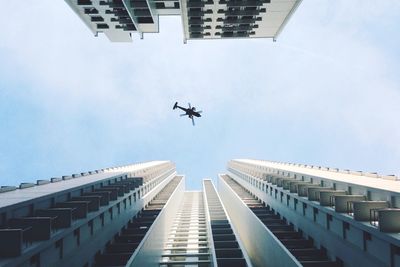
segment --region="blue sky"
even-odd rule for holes
[[[147,34],[142,41],[136,36],[133,43],[126,44],[110,43],[104,35],[95,38],[64,1],[39,0],[4,2],[0,13],[0,22],[3,26],[0,41],[0,185],[13,185],[88,170],[149,160],[169,159],[176,163],[178,172],[187,175],[187,189],[200,189],[202,178],[215,178],[217,174],[224,171],[228,160],[234,158],[254,158],[303,163],[400,175],[400,33],[400,2],[396,0],[374,1],[334,1],[324,0],[303,2],[275,43],[268,39],[191,41],[184,45],[180,17],[161,17],[160,34]],[[205,112],[195,127],[171,109],[175,100],[183,104],[190,102]]]

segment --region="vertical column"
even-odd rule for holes
[[[174,265],[184,266],[188,265],[205,266],[211,266],[210,251],[206,226],[203,200],[203,196],[201,192],[185,192],[183,200],[175,217],[172,227],[170,228],[168,237],[164,247],[164,252],[159,266],[165,266],[163,267]]]
[[[206,197],[213,242],[213,246],[215,251],[216,261],[219,267],[229,266],[242,267],[252,266],[249,260],[247,262],[241,246],[233,230],[229,219],[214,187],[211,180],[203,180],[203,186]]]

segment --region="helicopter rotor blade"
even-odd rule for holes
[[[181,117],[189,115],[187,114],[180,114]]]
[[[191,105],[192,104],[188,103],[189,109],[191,109]]]
[[[202,113],[202,111],[197,111],[197,113]]]
[[[192,116],[192,123],[194,127],[195,125],[194,118]]]

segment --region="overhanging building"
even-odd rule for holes
[[[314,166],[255,160],[233,160],[228,163],[227,173],[218,175],[218,188],[208,179],[202,180],[202,191],[185,191],[185,177],[177,174],[174,163],[167,161],[156,161],[98,170],[44,180],[38,180],[36,184],[22,183],[18,188],[2,186],[0,190],[0,266],[214,266],[226,267],[277,266],[400,266],[400,183],[396,177]]]
[[[144,33],[157,33],[159,29],[159,16],[166,15],[174,15],[181,16],[184,36],[184,41],[191,39],[251,38],[271,38],[276,39],[302,0],[65,0],[96,37],[99,32],[104,33],[112,42],[128,42],[132,40],[131,35],[138,33],[142,38]]]

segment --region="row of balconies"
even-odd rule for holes
[[[322,206],[326,206],[333,207],[336,212],[341,213],[346,213],[352,216],[356,221],[368,221],[372,224],[378,226],[379,230],[383,232],[400,232],[400,209],[394,208],[389,208],[389,202],[387,201],[368,200],[366,195],[352,195],[348,192],[344,190],[336,190],[335,188],[322,186],[308,182],[285,177],[268,176],[267,181],[292,193],[296,193],[302,197],[306,197],[311,201],[317,201]]]
[[[354,170],[334,168],[330,167],[319,166],[306,164],[302,164],[282,162],[278,162],[262,160],[254,160],[254,163],[250,165],[250,164],[239,161],[234,160],[229,162],[228,166],[241,169],[246,172],[250,172],[254,171],[279,175],[283,175],[284,176],[290,173],[289,171],[285,170],[285,166],[290,166],[302,168],[307,169],[312,169],[316,170],[327,171],[335,173],[339,173],[348,174],[359,176],[364,176],[372,178],[376,178],[395,181],[400,179],[396,175],[390,174],[392,175],[382,175],[378,173],[374,172],[354,171]],[[277,165],[273,167],[268,167],[261,165],[255,165],[259,162],[260,163],[267,163]]]
[[[244,24],[236,26],[218,25],[215,27],[223,32],[221,33],[228,32],[245,32],[250,31],[253,29],[258,28],[258,25],[252,24]],[[189,31],[192,33],[202,33],[206,30],[211,30],[211,26],[209,25],[190,25],[189,27]]]
[[[271,202],[276,212],[282,213],[295,223],[296,227],[303,228],[315,239],[317,243],[333,250],[333,255],[337,255],[347,262],[353,261],[344,251],[337,253],[339,244],[335,241],[338,236],[349,242],[354,253],[360,249],[361,253],[369,252],[363,257],[358,254],[354,254],[358,261],[364,261],[372,266],[379,266],[382,262],[397,261],[399,253],[398,246],[399,209],[390,209],[388,201],[381,201],[383,195],[369,193],[370,191],[357,190],[357,195],[345,190],[337,190],[335,186],[329,187],[321,179],[321,184],[317,184],[292,178],[272,175],[262,176],[265,180],[253,177],[237,170],[229,168],[236,178],[244,187],[247,183],[252,186],[248,187],[254,195],[266,202]],[[393,232],[389,235],[378,232],[378,229]],[[315,223],[316,231],[311,230],[313,227],[309,220]],[[371,195],[377,200],[371,201]],[[365,196],[359,192],[366,192]],[[335,234],[330,237],[329,233]],[[384,250],[388,253],[383,254]],[[250,189],[252,187],[256,190]]]
[[[0,193],[3,193],[20,189],[30,188],[35,186],[46,185],[44,184],[54,183],[81,177],[90,175],[95,174],[102,173],[105,171],[103,170],[96,170],[94,171],[84,172],[60,177],[56,177],[49,179],[51,180],[46,180],[40,179],[42,180],[37,180],[36,184],[34,183],[27,183],[25,182],[20,184],[19,187],[13,186],[1,186],[0,189]]]
[[[306,239],[303,235],[300,229],[295,230],[292,224],[288,224],[285,218],[282,218],[267,206],[255,197],[237,182],[227,175],[223,175],[222,178],[241,199],[260,221],[286,248],[301,264],[303,266],[310,266],[308,267],[317,266],[340,266],[340,262],[336,261],[331,261],[328,257],[326,251],[316,248],[313,243],[312,239]]]
[[[32,211],[32,216],[8,219],[6,223],[0,229],[0,257],[15,257],[20,256],[24,249],[28,248],[33,242],[49,240],[56,231],[61,229],[70,227],[73,221],[86,218],[89,212],[99,211],[100,207],[109,205],[109,201],[114,201],[142,185],[142,178],[126,178],[126,179],[107,185],[95,189],[91,192],[87,192],[83,193],[79,196],[71,197],[66,201],[56,203],[46,209],[39,209]]]
[[[255,35],[255,31],[243,31],[231,32],[225,31],[227,32],[221,32],[223,33],[217,32],[215,34],[216,36],[220,36],[224,38],[239,37],[248,37],[254,35]]]
[[[214,246],[216,258],[218,266],[222,267],[227,266],[246,267],[247,265],[245,260],[241,249],[227,217],[225,211],[213,186],[211,181],[207,180],[208,181],[204,181],[204,185],[203,190],[205,191],[207,199],[207,203],[209,215]]]
[[[193,1],[189,0],[186,5],[187,5],[187,8],[204,8],[206,4],[207,5],[214,5],[214,2],[212,0],[202,1]]]
[[[217,21],[218,22],[223,22],[224,24],[233,25],[242,24],[246,24],[257,23],[255,22],[260,21],[263,19],[260,17],[250,17],[252,18],[245,16],[247,17],[240,17],[242,18],[236,17],[235,17],[218,18]]]
[[[127,262],[139,245],[162,209],[177,186],[182,178],[180,177],[176,177],[171,180],[149,204],[149,205],[131,220],[113,239],[100,254],[96,255],[95,260],[95,266],[125,266]]]
[[[228,10],[220,9],[219,9],[217,13],[219,14],[223,14],[226,16],[257,16],[261,13],[265,13],[267,9],[263,8],[258,9],[256,8],[251,10],[235,8],[229,8]]]
[[[225,18],[220,18],[223,19],[234,21],[238,19],[239,19],[239,17],[245,16],[244,20],[245,19],[250,19],[254,16],[258,16],[261,13],[265,13],[266,9],[265,8],[257,9],[257,8],[249,10],[245,9],[234,8],[227,9],[229,10],[219,9],[216,14],[220,14],[225,16]],[[187,14],[189,18],[194,17],[202,17],[208,14],[213,14],[213,10],[211,9],[195,8],[189,8]],[[261,20],[261,17],[258,19]]]
[[[256,34],[255,31],[234,31],[236,32],[228,31],[225,31],[221,32],[217,32],[213,35],[218,36],[219,36],[223,38],[227,38],[238,37],[238,38],[243,37],[248,37]],[[204,32],[206,33],[200,32],[191,32],[190,34],[190,38],[202,38],[207,36],[211,36],[211,33],[209,32]]]
[[[89,213],[97,212],[101,209],[106,211],[111,201],[120,211],[122,203],[126,209],[128,200],[130,205],[168,176],[175,170],[170,169],[154,179],[143,185],[143,178],[139,178],[135,177],[129,178],[125,176],[117,178],[113,177],[96,185],[89,185],[84,188],[78,189],[58,196],[50,195],[47,202],[48,208],[45,208],[44,199],[41,200],[40,208],[33,209],[38,206],[34,203],[26,204],[28,208],[26,212],[21,213],[22,217],[16,217],[6,218],[17,214],[11,209],[2,213],[2,224],[0,228],[0,258],[18,257],[33,244],[38,245],[37,241],[45,241],[51,239],[54,234],[59,235],[63,230],[71,227],[75,221],[86,219]],[[78,176],[74,175],[72,176],[64,176],[63,179],[67,180]],[[52,178],[53,182],[57,182],[63,180],[60,178]],[[64,199],[63,195],[68,196]]]
[[[105,15],[113,15],[116,17],[111,17],[110,20],[112,22],[117,22],[121,25],[115,25],[115,29],[120,29],[126,31],[136,31],[136,28],[133,22],[122,1],[118,0],[119,1],[113,0],[115,1],[100,1],[100,6],[107,6],[111,9],[105,9]],[[106,23],[96,23],[97,22],[103,22],[105,21],[104,17],[99,15],[100,14],[99,10],[92,6],[90,7],[86,7],[83,9],[85,14],[89,16],[91,22],[94,22],[97,30],[103,30],[110,29],[110,25]],[[91,1],[83,1],[85,6],[91,5]],[[78,3],[78,5],[84,5]]]
[[[216,29],[220,29],[223,32],[242,31],[248,31],[259,27],[258,26],[257,24],[240,24],[238,25],[218,25],[217,24]]]
[[[264,5],[262,4],[270,3],[270,0],[220,0],[219,3],[220,4],[226,4],[228,8],[229,7],[258,7]]]
[[[255,7],[259,7],[266,3],[269,3],[269,0],[232,0],[230,1],[222,0],[218,2],[221,5],[225,5],[229,8],[236,8]],[[214,5],[214,2],[211,0],[201,1],[197,1],[189,0],[187,3],[187,7],[190,8],[196,8],[205,7],[205,5]]]

